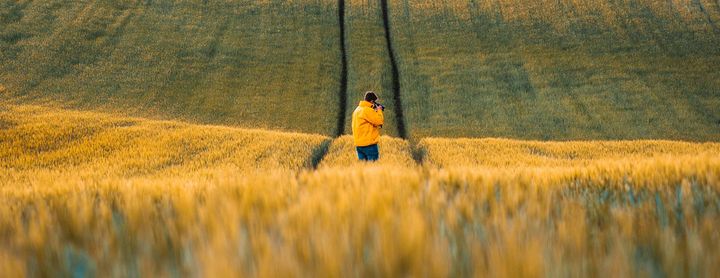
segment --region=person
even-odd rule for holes
[[[383,112],[385,107],[378,103],[378,97],[376,93],[372,91],[365,92],[364,99],[359,104],[352,114],[352,131],[358,157],[360,161],[375,161],[379,159],[379,151],[378,146],[380,131],[384,123],[384,119]]]

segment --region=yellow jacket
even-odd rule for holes
[[[372,107],[372,103],[365,101],[361,101],[358,106],[354,111],[352,115],[352,131],[355,145],[362,147],[379,143],[380,129],[384,122],[384,118],[382,110],[378,109],[376,112]]]

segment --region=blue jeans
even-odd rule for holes
[[[360,147],[356,147],[357,152],[359,160],[364,161],[377,161],[379,158],[379,150],[377,144],[372,145]]]

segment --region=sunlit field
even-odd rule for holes
[[[409,137],[503,137],[540,140],[577,140],[666,139],[699,141],[718,140],[720,80],[720,7],[713,1],[575,1],[557,2],[533,1],[422,1],[392,1],[389,5],[389,31],[395,46]],[[0,83],[15,102],[117,112],[144,117],[335,135],[338,131],[338,113],[345,111],[346,121],[364,91],[377,90],[388,107],[388,135],[399,136],[388,53],[385,43],[380,1],[346,1],[345,22],[347,65],[347,90],[340,93],[341,73],[338,7],[337,1],[179,1],[3,1],[0,5]],[[347,99],[343,105],[338,105],[342,93]]]
[[[124,1],[0,0],[0,277],[694,277],[720,276],[720,29],[720,5],[715,1],[528,1],[506,0],[484,1],[343,1]],[[387,108],[379,144],[379,162],[358,162],[350,126],[350,115],[365,91],[375,90]]]
[[[414,166],[416,163],[413,159],[413,151],[408,141],[397,138],[386,136],[382,136],[378,145],[381,153],[380,158],[375,164],[383,165],[408,166]],[[355,147],[353,141],[352,136],[342,136],[332,141],[332,143],[329,147],[328,152],[320,163],[320,167],[335,167],[340,166],[344,167],[351,166],[358,166],[364,164],[358,161]]]
[[[0,114],[1,163],[0,178],[0,261],[5,274],[126,276],[221,275],[261,276],[316,275],[400,276],[405,275],[458,276],[617,275],[636,276],[697,274],[704,277],[717,273],[716,228],[720,219],[720,160],[717,155],[720,145],[661,141],[611,142],[531,142],[502,139],[425,139],[420,143],[426,163],[415,164],[408,141],[384,136],[381,141],[382,160],[375,165],[354,162],[350,137],[335,139],[315,172],[311,161],[328,137],[197,125],[37,107],[5,105]]]
[[[459,167],[468,166],[488,168],[541,167],[581,167],[599,163],[619,161],[633,161],[680,158],[696,158],[704,156],[710,157],[720,155],[720,143],[694,143],[678,141],[649,140],[619,141],[579,141],[557,142],[516,140],[488,138],[482,139],[465,139],[425,138],[419,143],[419,147],[423,154],[426,162],[438,167]]]
[[[13,184],[15,176],[21,179],[45,176],[51,179],[56,174],[80,175],[84,173],[105,177],[161,176],[193,173],[198,174],[218,168],[236,171],[268,170],[275,169],[297,170],[310,166],[313,153],[327,138],[323,136],[210,126],[192,125],[178,122],[145,120],[90,112],[69,111],[32,106],[2,105],[0,109],[0,148],[3,182]]]
[[[453,276],[621,276],[684,275],[713,276],[718,273],[717,264],[718,186],[720,161],[713,159],[664,160],[553,171],[526,171],[508,172],[477,169],[429,169],[424,171],[390,166],[368,166],[297,173],[240,174],[232,171],[205,177],[179,178],[122,179],[80,178],[68,174],[37,184],[3,185],[0,225],[3,234],[0,260],[7,275],[22,273],[40,275],[81,273],[102,276],[161,275],[326,276]]]

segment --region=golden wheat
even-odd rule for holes
[[[211,277],[348,276],[514,277],[519,276],[718,276],[720,252],[720,144],[657,140],[540,142],[503,139],[442,139],[425,135],[566,139],[667,138],[717,141],[716,97],[718,4],[712,0],[634,1],[547,0],[441,1],[391,1],[389,31],[382,25],[379,1],[351,0],[346,7],[346,42],[339,42],[336,1],[256,1],[244,2],[180,2],[68,1],[51,5],[29,1],[4,2],[0,44],[0,214],[0,276],[207,276]],[[351,136],[330,137],[151,120],[92,112],[73,111],[5,102],[61,105],[156,117],[333,134],[335,106],[310,114],[289,99],[335,103],[340,43],[347,45],[349,108],[364,90],[378,90],[389,105],[387,134],[397,134],[385,32],[394,40],[410,137],[420,140],[417,146],[405,140],[382,136],[378,163],[358,163]]]
[[[381,136],[378,146],[380,153],[380,159],[375,163],[383,165],[397,165],[410,167],[416,164],[411,155],[411,148],[408,141],[387,136]],[[352,136],[346,135],[335,139],[330,146],[327,154],[319,166],[324,167],[343,167],[356,166],[362,164],[358,159],[356,150]]]
[[[477,166],[488,167],[561,167],[584,166],[597,163],[608,163],[624,160],[652,160],[671,157],[676,158],[704,156],[711,156],[720,154],[720,143],[711,142],[705,143],[697,143],[677,141],[657,140],[599,141],[574,141],[562,142],[532,141],[488,138],[482,139],[457,139],[425,138],[420,141],[419,146],[424,150],[427,162],[438,167],[473,167]]]
[[[422,170],[396,166],[360,165],[351,169],[324,168],[316,172],[274,172],[251,174],[229,171],[204,177],[104,179],[77,179],[74,174],[58,174],[54,180],[42,180],[42,185],[1,189],[2,253],[9,254],[4,263],[12,265],[36,263],[38,274],[84,270],[102,276],[114,273],[121,276],[141,274],[167,276],[176,273],[213,276],[269,276],[302,275],[341,276],[351,272],[361,276],[431,275],[440,277],[458,275],[522,276],[555,275],[630,275],[652,271],[683,275],[682,265],[690,265],[688,271],[711,276],[719,271],[713,261],[717,256],[715,230],[718,224],[717,194],[720,187],[720,160],[705,157],[693,159],[611,163],[578,169],[502,171],[487,169],[453,169]],[[648,262],[658,269],[645,269]]]
[[[4,275],[189,276],[419,276],[643,276],[656,274],[713,276],[719,272],[716,229],[720,223],[720,163],[716,145],[665,141],[585,142],[541,142],[495,139],[423,139],[419,144],[429,165],[414,166],[408,142],[384,136],[380,138],[381,162],[374,164],[355,163],[352,137],[336,138],[317,171],[306,170],[315,150],[328,138],[321,136],[202,126],[28,106],[1,106],[0,111],[0,262]]]
[[[242,129],[214,126],[193,125],[167,121],[153,121],[98,113],[61,110],[34,106],[0,105],[0,159],[1,175],[22,176],[46,175],[50,177],[59,172],[72,171],[79,175],[87,174],[112,176],[167,175],[194,173],[200,174],[209,169],[224,168],[237,170],[280,169],[297,170],[308,166],[313,151],[328,138],[323,136]],[[3,179],[0,183],[11,184],[18,181]]]

